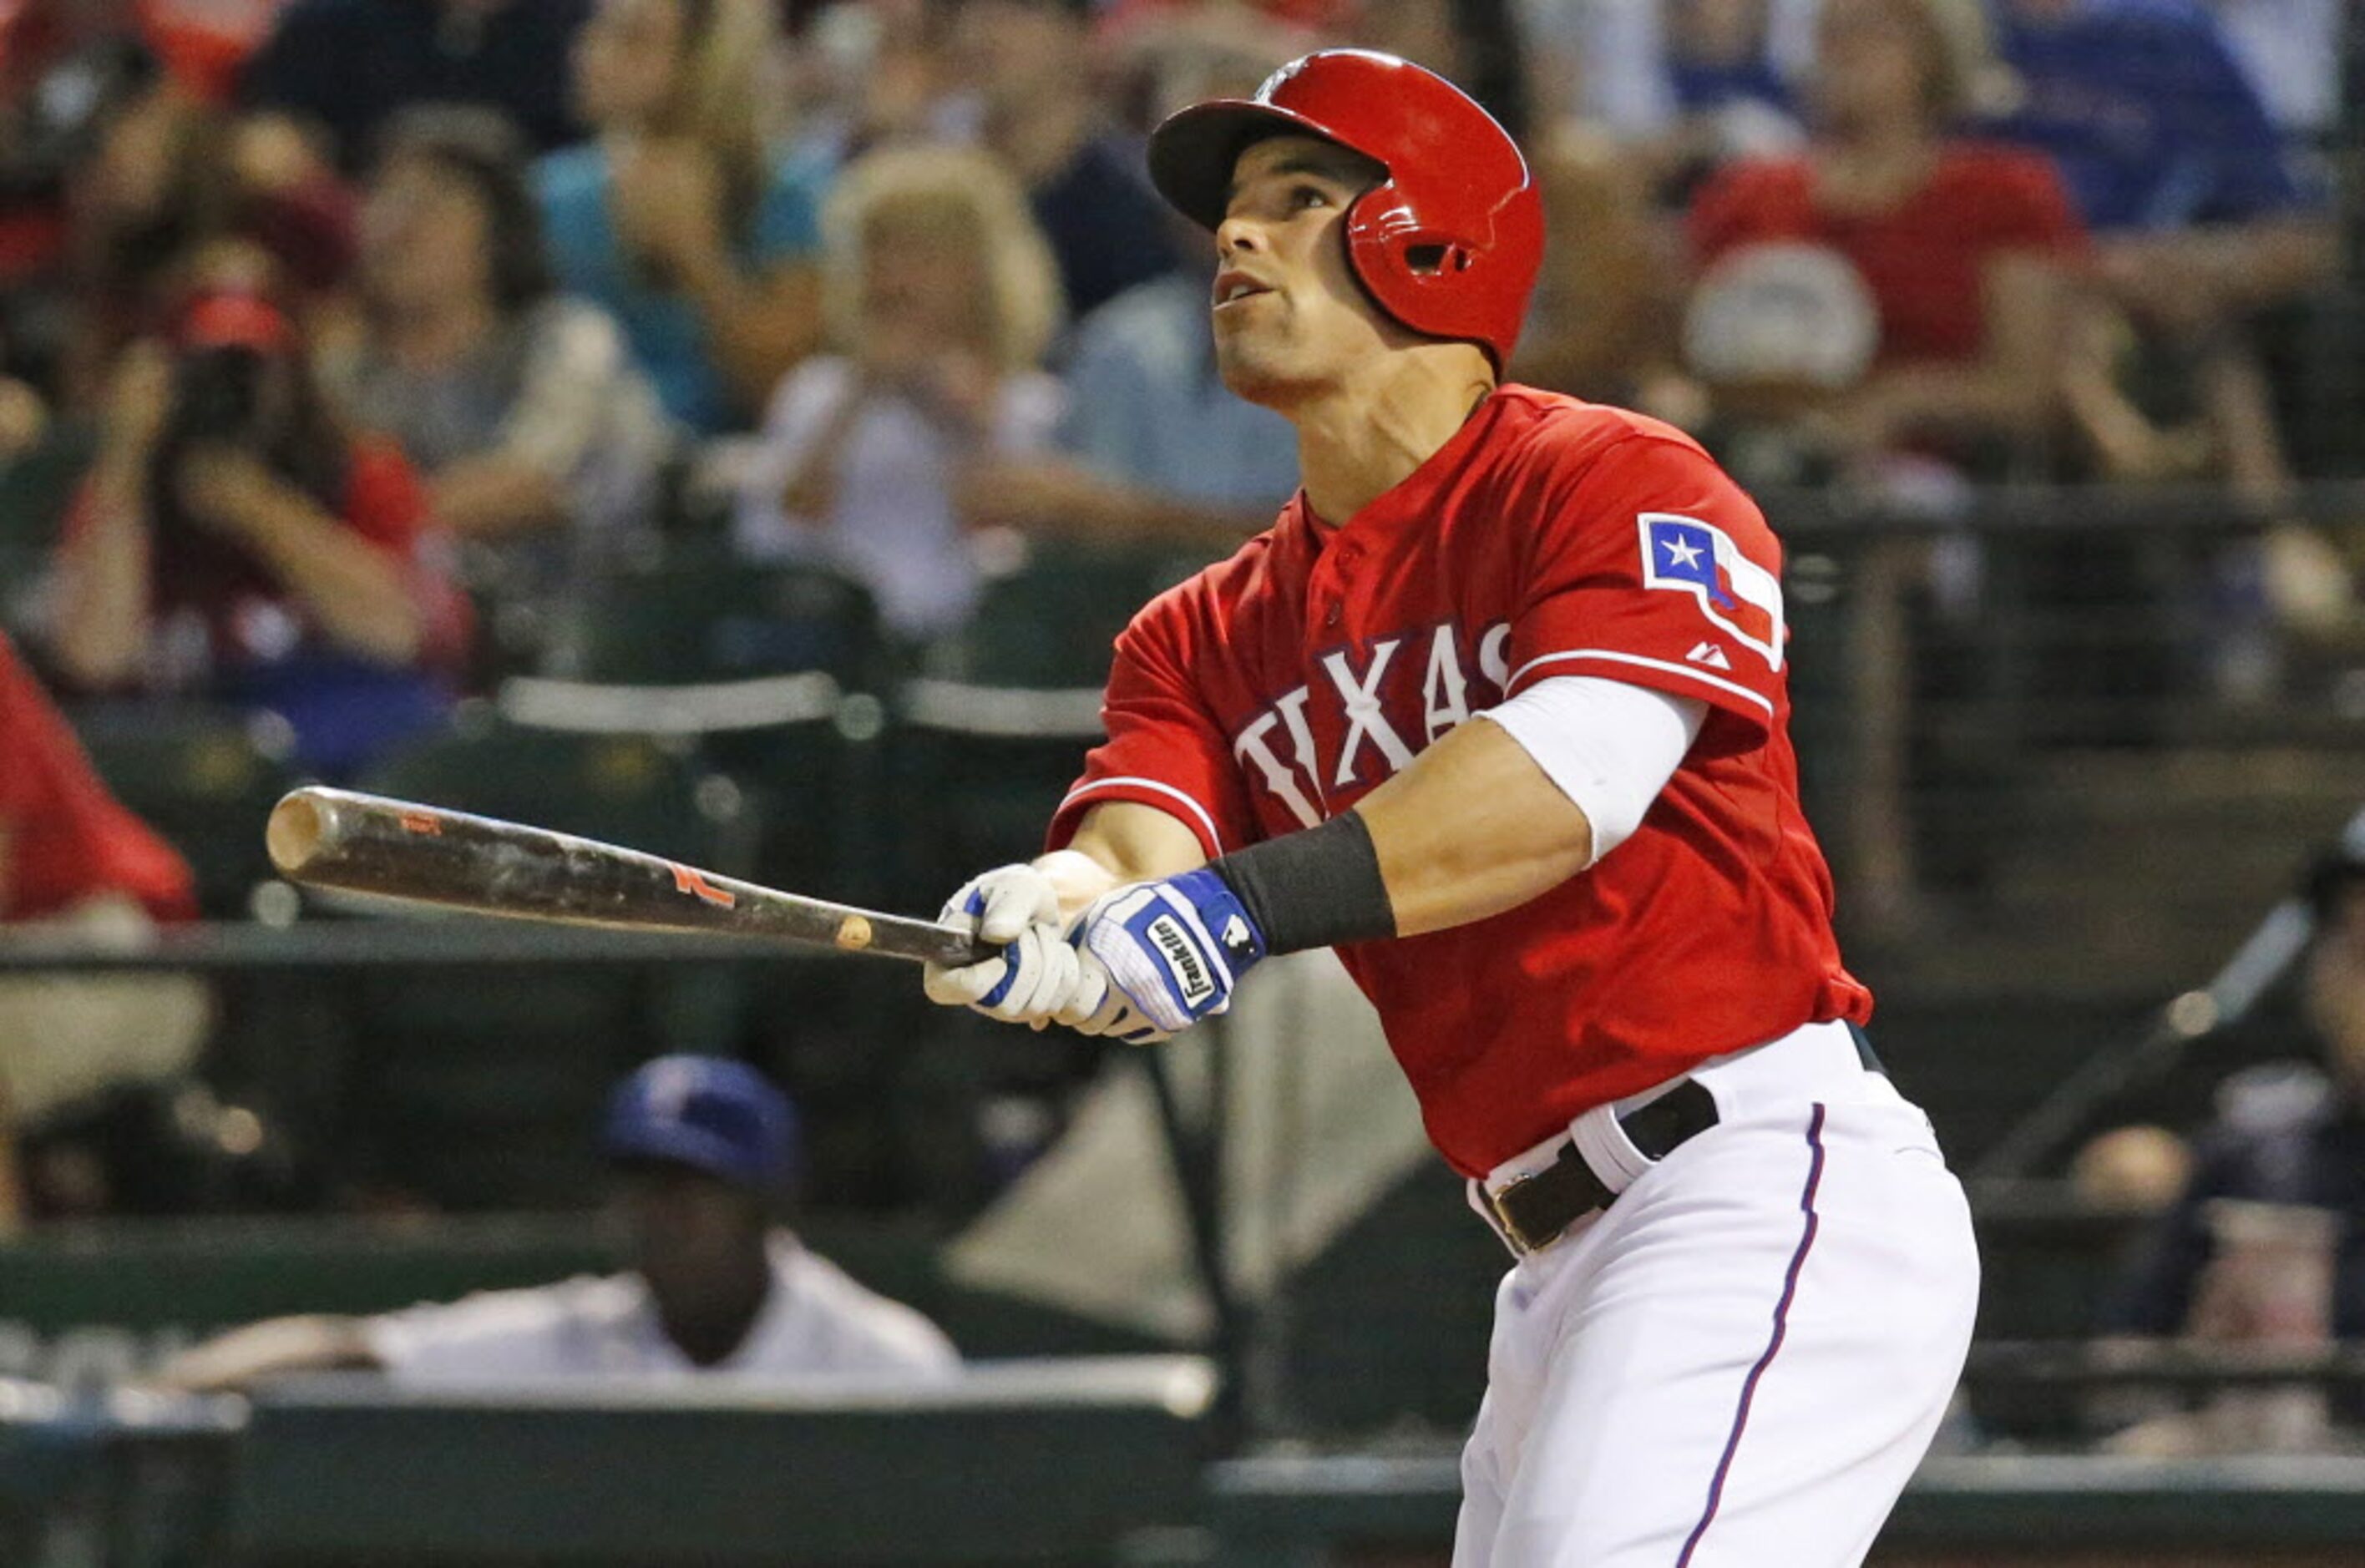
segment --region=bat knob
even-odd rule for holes
[[[298,790],[286,795],[274,808],[266,823],[265,843],[270,860],[280,872],[290,877],[299,876],[318,852],[328,832],[327,813],[312,790]]]

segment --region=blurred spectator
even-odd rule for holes
[[[1686,426],[1700,420],[1695,399],[1686,403],[1681,388],[1669,402],[1678,300],[1669,284],[1667,248],[1651,217],[1645,173],[1614,139],[1577,121],[1562,121],[1546,133],[1531,156],[1545,210],[1548,250],[1511,374],[1516,380],[1595,400],[1632,407]]]
[[[1066,410],[1057,434],[1058,454],[975,464],[962,489],[964,517],[970,523],[1070,533],[1103,542],[1159,542],[1202,554],[1225,553],[1264,527],[1298,485],[1295,434],[1285,419],[1230,394],[1216,372],[1211,307],[1216,252],[1206,232],[1170,211],[1182,267],[1127,289],[1076,324],[1063,375]],[[1248,95],[1292,50],[1288,38],[1240,17],[1189,17],[1137,29],[1132,64],[1149,118],[1215,95]]]
[[[1061,409],[1059,384],[1037,368],[1058,321],[1059,280],[1045,241],[1011,175],[984,151],[913,145],[872,151],[846,170],[824,215],[829,353],[804,362],[781,383],[743,488],[734,526],[739,547],[750,556],[819,558],[835,563],[869,586],[891,631],[915,642],[955,629],[967,618],[981,589],[978,541],[966,530],[957,498],[971,462],[1039,453],[1048,446]]]
[[[2321,191],[2303,184],[2262,105],[2208,15],[2185,0],[2002,0],[2002,50],[2022,82],[2019,107],[1995,123],[1996,133],[2053,156],[2099,242],[2096,284],[2102,297],[2170,362],[2147,379],[2166,383],[2158,398],[2128,394],[2116,367],[2118,339],[2107,319],[2094,318],[2080,334],[2070,391],[2072,409],[2110,472],[2135,477],[2169,477],[2211,462],[2256,502],[2281,501],[2291,479],[2266,379],[2240,329],[2263,308],[2297,299],[2332,276],[2337,246]],[[2184,398],[2197,405],[2199,447],[2171,440],[2157,407]]]
[[[410,467],[389,442],[348,437],[314,383],[297,326],[259,295],[211,291],[184,310],[170,343],[136,343],[119,364],[96,462],[72,510],[58,554],[50,647],[61,671],[87,691],[197,695],[279,712],[294,726],[297,756],[305,767],[342,774],[388,745],[441,721],[451,700],[445,675],[465,650],[465,607],[426,558],[422,498]]]
[[[814,347],[819,329],[813,196],[807,177],[787,159],[764,112],[779,38],[768,0],[601,0],[571,54],[576,106],[598,140],[547,159],[537,172],[547,236],[561,286],[603,307],[622,327],[634,355],[675,420],[700,435],[743,426],[789,368]]]
[[[2094,1137],[2075,1156],[2068,1177],[2080,1202],[2105,1211],[2142,1214],[2157,1213],[2170,1206],[2183,1191],[2191,1175],[2191,1151],[2184,1140],[2164,1127],[2149,1125],[2122,1126]]]
[[[426,102],[481,104],[507,114],[535,150],[554,149],[582,134],[569,106],[564,73],[558,68],[586,15],[588,0],[291,0],[265,43],[247,62],[242,80],[244,98],[252,106],[279,110],[320,128],[332,140],[335,158],[350,172],[364,167],[379,126],[404,106]]]
[[[976,465],[963,487],[963,515],[973,525],[999,524],[1109,542],[1165,543],[1222,554],[1265,527],[1298,485],[1295,439],[1285,420],[1228,393],[1216,372],[1210,312],[1215,252],[1205,245],[1205,263],[1136,286],[1094,311],[1076,330],[1063,380],[1066,411],[1055,435],[1059,456],[1019,457]]]
[[[14,0],[0,8],[0,93],[14,95],[64,57],[104,40],[135,38],[163,60],[176,79],[191,90],[217,103],[230,98],[240,66],[266,33],[282,0]]]
[[[519,144],[499,117],[480,109],[431,107],[407,111],[393,121],[365,207],[364,278],[367,338],[348,378],[346,403],[400,442],[410,461],[427,475],[432,515],[463,541],[466,572],[499,605],[493,627],[509,664],[557,651],[589,579],[654,526],[661,471],[673,442],[662,411],[612,320],[594,305],[555,293]]]
[[[1091,0],[942,0],[954,8],[948,46],[958,77],[972,93],[981,139],[1017,176],[1057,261],[1069,313],[1079,319],[1128,287],[1171,269],[1177,262],[1163,207],[1148,185],[1138,140],[1117,131],[1095,88]]]
[[[949,107],[943,81],[946,64],[939,44],[938,0],[823,0],[810,6],[801,2],[788,7],[792,25],[799,28],[787,59],[787,97],[791,108],[796,162],[818,171],[830,171],[871,148],[902,138],[949,135]]]
[[[64,221],[52,249],[25,252],[6,303],[12,347],[45,392],[83,412],[101,397],[114,355],[132,338],[156,330],[168,304],[186,291],[192,269],[213,249],[235,241],[259,247],[309,295],[332,287],[345,276],[354,252],[353,196],[286,121],[266,117],[239,120],[170,77],[156,56],[134,40],[96,45],[56,68],[42,91],[58,106],[37,129],[47,147],[32,158],[36,170],[55,169]]]
[[[50,427],[49,407],[35,388],[21,379],[0,373],[0,465],[7,465],[39,446]],[[5,364],[5,355],[0,355],[0,364]]]
[[[1340,10],[1339,41],[1413,60],[1448,77],[1483,105],[1518,140],[1525,141],[1530,130],[1527,62],[1517,0],[1364,0]]]
[[[2081,250],[2079,225],[2049,163],[2029,152],[1950,139],[1946,132],[1993,77],[1979,0],[1828,0],[1819,17],[1811,93],[1818,138],[1806,157],[1732,165],[1698,194],[1689,229],[1703,274],[1687,330],[1687,354],[1734,414],[1804,415],[1809,437],[1844,461],[1934,440],[1955,454],[2041,436],[2057,405],[2064,264]]]
[[[160,921],[186,918],[196,912],[190,870],[166,844],[112,799],[65,722],[0,634],[0,944],[29,936],[88,946],[139,947]],[[0,1238],[14,1233],[25,1219],[16,1147],[18,1133],[106,1089],[174,1078],[193,1062],[210,1024],[210,994],[200,981],[181,976],[62,975],[0,977]]]
[[[165,1382],[194,1390],[237,1389],[269,1375],[336,1367],[382,1369],[399,1383],[424,1384],[678,1376],[704,1372],[761,1377],[849,1374],[942,1381],[957,1372],[958,1355],[940,1331],[914,1310],[875,1294],[802,1246],[772,1217],[793,1182],[799,1136],[789,1101],[742,1062],[674,1055],[647,1063],[616,1090],[601,1142],[617,1172],[611,1207],[629,1239],[632,1272],[499,1292],[364,1318],[318,1316],[277,1319],[240,1329],[185,1353],[163,1370]]]
[[[2227,1081],[2220,1092],[2217,1120],[2197,1137],[2193,1170],[2174,1206],[2160,1221],[2141,1264],[2111,1305],[2107,1326],[2115,1331],[2154,1336],[2185,1333],[2206,1294],[2217,1246],[2209,1222],[2210,1204],[2219,1200],[2301,1206],[2344,1215],[2333,1279],[2329,1329],[2339,1339],[2365,1338],[2365,846],[2351,844],[2327,854],[2310,877],[2309,894],[2317,926],[2300,975],[2303,1014],[2315,1060],[2248,1070]]]
[[[2338,130],[2343,102],[2342,76],[2348,40],[2343,37],[2343,9],[2342,0],[2202,0],[2279,131],[2292,143],[2308,145]]]
[[[1792,86],[1776,68],[1769,43],[1769,0],[1526,0],[1534,97],[1552,118],[1582,120],[1603,129],[1642,162],[1650,187],[1681,194],[1690,179],[1732,158],[1773,156],[1796,151],[1805,139]]]

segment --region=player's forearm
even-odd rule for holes
[[[1474,722],[1460,726],[1420,755],[1412,766],[1368,794],[1355,809],[1368,828],[1400,937],[1467,924],[1524,904],[1583,870],[1592,860],[1592,831],[1584,812],[1557,788],[1523,745],[1497,725]]]
[[[1205,863],[1205,853],[1192,831],[1161,811],[1132,801],[1115,801],[1093,808],[1067,846],[1034,862],[1058,890],[1063,919],[1071,917],[1092,901],[1121,885],[1181,874]]]
[[[319,1315],[272,1319],[230,1331],[174,1358],[158,1372],[158,1381],[173,1388],[197,1393],[236,1391],[265,1377],[300,1372],[375,1368],[380,1365],[361,1319],[352,1317]]]

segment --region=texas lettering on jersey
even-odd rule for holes
[[[1303,826],[1313,827],[1343,807],[1330,803],[1345,791],[1360,792],[1407,767],[1418,752],[1472,716],[1500,701],[1509,672],[1506,662],[1510,623],[1498,621],[1477,636],[1473,647],[1452,622],[1375,641],[1362,650],[1342,647],[1319,655],[1322,683],[1300,685],[1270,704],[1235,735],[1232,749],[1243,767]],[[1317,701],[1330,711],[1319,733],[1338,738],[1326,752],[1307,711]]]
[[[1643,1090],[1704,1060],[1821,1019],[1868,1017],[1870,994],[1842,969],[1831,930],[1831,879],[1799,806],[1784,673],[1780,549],[1754,505],[1689,437],[1638,416],[1522,387],[1501,387],[1412,476],[1335,529],[1294,500],[1270,532],[1147,606],[1119,641],[1104,711],[1109,734],[1052,822],[1050,845],[1062,846],[1097,804],[1138,801],[1183,821],[1211,857],[1342,812],[1443,736],[1536,681],[1567,674],[1628,681],[1707,704],[1699,739],[1636,832],[1595,866],[1519,908],[1462,927],[1340,949],[1340,958],[1376,1007],[1440,1149],[1464,1174],[1481,1175],[1593,1105]]]

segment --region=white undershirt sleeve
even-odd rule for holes
[[[1527,751],[1554,785],[1582,811],[1591,829],[1593,865],[1631,834],[1687,753],[1706,718],[1707,703],[1626,682],[1588,676],[1559,676],[1536,682],[1510,700],[1480,715],[1500,726]]]

